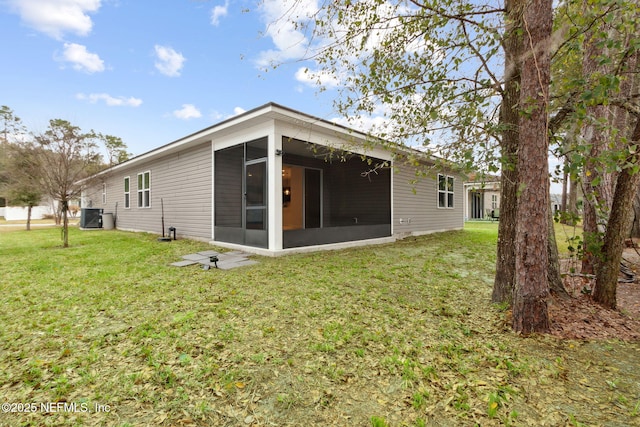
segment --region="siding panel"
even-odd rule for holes
[[[212,195],[212,166],[211,143],[207,142],[187,150],[128,168],[121,169],[106,178],[107,186],[107,203],[102,203],[101,187],[87,193],[93,207],[103,208],[107,212],[116,212],[117,202],[117,228],[152,232],[162,234],[162,199],[164,206],[164,217],[165,231],[170,226],[176,227],[179,236],[208,240],[212,237],[211,219],[212,207],[211,203]],[[137,174],[150,170],[151,180],[151,206],[147,208],[137,208],[137,197],[138,186]],[[124,176],[130,176],[130,194],[131,206],[128,210],[124,208]]]
[[[425,233],[450,229],[462,228],[464,224],[464,202],[463,179],[455,174],[449,174],[455,177],[454,184],[454,208],[438,208],[438,198],[437,177],[427,177],[419,178],[418,182],[412,183],[416,178],[414,170],[408,166],[402,165],[396,167],[393,178],[393,201],[394,205],[393,216],[393,228],[394,234],[416,233]]]

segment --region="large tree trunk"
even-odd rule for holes
[[[513,329],[524,334],[549,331],[549,323],[547,307],[547,298],[549,293],[548,268],[549,209],[548,142],[548,102],[550,78],[550,62],[549,47],[552,28],[552,0],[530,0],[525,6],[523,18],[527,30],[524,34],[523,47],[524,54],[521,69],[520,108],[523,113],[519,122],[518,167],[519,190],[516,218],[516,270],[513,303]]]
[[[630,153],[625,162],[625,167],[617,175],[615,186],[615,191],[601,251],[601,256],[597,264],[596,275],[596,284],[593,296],[595,301],[608,308],[616,308],[617,283],[624,244],[624,240],[632,224],[633,216],[633,205],[640,181],[640,173],[634,173],[632,166],[638,165],[640,159],[637,150],[637,146],[640,142],[640,117],[635,118],[635,127],[631,122],[631,116],[624,109],[617,109],[613,121],[620,134],[630,134],[626,146],[622,148],[620,139],[618,143],[618,149],[626,150]],[[639,80],[631,75],[621,82],[620,93],[630,98],[637,92]],[[629,59],[628,66],[631,71],[637,71],[639,54],[634,54]],[[634,150],[630,149],[635,146]]]
[[[631,237],[640,237],[640,193],[636,192],[634,196],[633,212],[634,212],[632,225],[631,230]]]
[[[500,119],[502,128],[501,147],[502,162],[500,216],[497,250],[496,272],[491,302],[511,304],[515,279],[515,251],[514,244],[515,238],[518,178],[517,161],[519,109],[520,61],[522,45],[522,38],[520,30],[522,26],[522,8],[518,0],[507,0],[505,5],[507,26],[504,45],[505,53],[505,84],[500,114]]]
[[[612,210],[608,223],[601,255],[602,261],[598,263],[595,289],[593,295],[594,300],[606,308],[616,309],[617,283],[624,244],[625,234],[629,227],[632,217],[633,194],[638,191],[638,184],[640,180],[640,174],[633,175],[628,167],[619,174],[616,187]],[[640,121],[635,130],[640,138]],[[636,155],[635,162],[638,160]]]
[[[606,148],[607,142],[611,135],[608,126],[610,111],[606,105],[597,104],[587,106],[587,116],[582,131],[582,136],[586,144],[591,147],[588,157],[585,162],[583,173],[584,212],[583,217],[583,245],[582,274],[594,274],[602,243],[603,224],[607,221],[613,199],[613,176],[603,168],[602,155]],[[603,50],[601,36],[601,32],[608,30],[601,25],[598,29],[586,33],[583,45],[584,54],[582,64],[582,72],[585,79],[590,79],[595,75],[605,75],[609,72],[606,64],[602,64],[601,57]],[[590,85],[597,85],[597,82],[591,82]],[[586,1],[583,6],[589,7]]]

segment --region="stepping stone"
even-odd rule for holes
[[[208,262],[209,257],[198,254],[188,254],[181,257],[186,260],[190,260],[194,261],[199,262],[203,260],[207,260]]]
[[[198,261],[186,260],[185,261],[181,261],[175,262],[169,265],[180,267],[183,267],[191,265],[198,264]]]
[[[208,251],[206,251],[198,252],[197,255],[201,255],[204,257],[209,257],[219,255],[219,252],[214,251],[210,250]]]
[[[180,267],[197,264],[201,264],[210,268],[215,268],[216,263],[210,261],[210,257],[214,256],[218,257],[217,265],[220,270],[227,270],[238,267],[257,264],[257,261],[249,260],[248,258],[249,254],[239,251],[233,251],[224,253],[220,253],[216,251],[203,251],[194,254],[182,255],[183,261],[173,263],[170,265]]]
[[[228,270],[233,268],[257,264],[257,261],[254,261],[246,259],[244,260],[240,260],[229,262],[218,263],[218,268],[222,270]]]

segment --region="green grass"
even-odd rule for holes
[[[203,243],[183,240],[160,244],[153,235],[113,231],[85,232],[72,229],[69,249],[60,248],[60,229],[0,232],[0,394],[5,402],[24,403],[68,402],[88,405],[90,412],[0,413],[0,426],[81,425],[384,425],[397,426],[446,425],[639,425],[638,343],[562,341],[549,336],[517,337],[505,323],[505,313],[489,303],[495,265],[496,223],[469,223],[465,230],[413,238],[386,245],[276,258],[260,258],[257,265],[227,271],[169,267],[183,255],[212,247]]]

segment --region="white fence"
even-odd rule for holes
[[[9,221],[22,220],[26,221],[28,214],[28,207],[8,207],[0,208],[0,216],[4,216],[5,220]],[[32,208],[31,219],[42,219],[45,215],[49,215],[53,214],[52,208],[48,206],[36,206]]]

